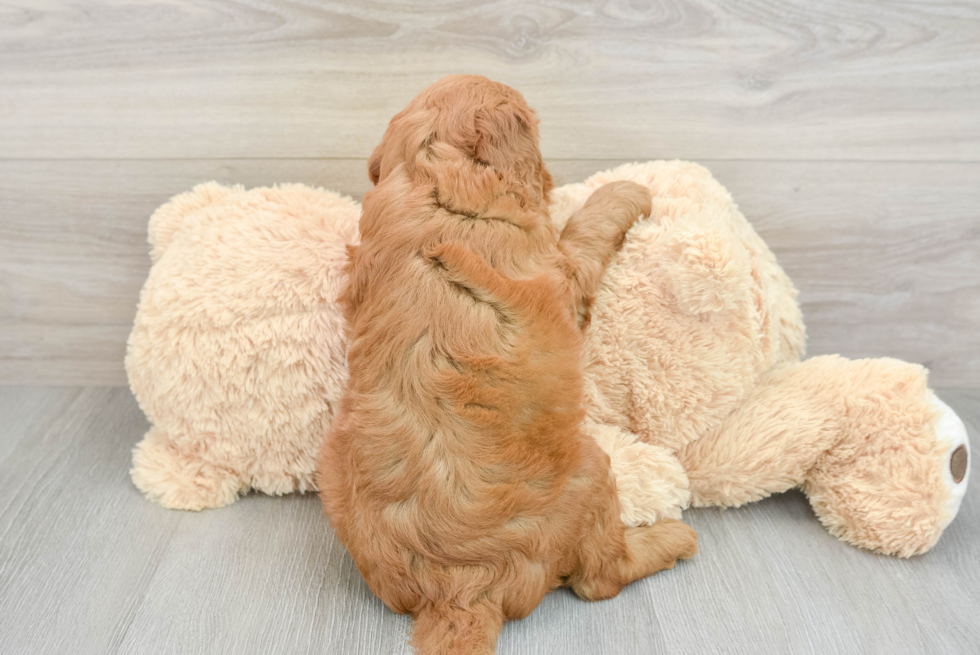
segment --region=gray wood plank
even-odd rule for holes
[[[0,425],[6,426],[0,432],[0,468],[6,459],[24,439],[46,431],[50,423],[56,419],[66,406],[73,402],[81,392],[76,388],[30,387],[11,387],[0,393]]]
[[[122,364],[126,341],[136,309],[139,292],[149,270],[146,224],[154,209],[174,195],[210,179],[253,186],[296,181],[361,194],[369,186],[365,161],[189,161],[149,162],[0,162],[0,383],[89,384],[125,385],[126,379]]]
[[[0,464],[0,653],[114,653],[140,605],[147,586],[182,516],[146,502],[128,480],[129,450],[149,426],[126,388],[52,391],[3,389],[4,405],[16,401],[25,408],[40,401],[49,403],[49,413],[42,420],[3,422],[0,443],[16,443]]]
[[[850,357],[892,356],[929,365],[934,385],[980,385],[980,171],[980,164],[713,161],[705,163],[729,190],[800,289],[813,354],[839,352]],[[122,357],[140,289],[149,268],[146,222],[154,208],[172,195],[210,178],[252,186],[285,181],[322,185],[359,197],[368,186],[365,160],[185,160],[158,162],[0,162],[0,383],[125,384]],[[620,162],[607,160],[559,161],[550,163],[560,183],[575,181]]]
[[[704,162],[774,252],[799,291],[808,335],[808,356],[837,353],[850,357],[893,357],[922,364],[930,368],[932,385],[980,386],[980,168],[974,165],[822,162],[742,162]],[[562,179],[580,179],[603,166],[592,162],[561,162]]]
[[[251,495],[225,510],[182,516],[180,528],[160,564],[118,652],[193,653],[407,653],[407,621],[389,611],[369,591],[343,547],[335,539],[314,495],[281,499]]]
[[[522,89],[543,120],[544,152],[550,158],[724,158],[976,161],[980,152],[980,4],[975,0],[851,1],[689,0],[668,3],[627,1],[371,2],[344,0],[316,3],[281,0],[179,0],[162,4],[17,0],[0,13],[0,138],[5,158],[366,157],[390,118],[423,86],[448,73],[482,73]]]
[[[0,388],[0,409],[22,406],[16,421],[0,425],[0,443],[19,443],[0,468],[0,653],[139,653],[407,653],[408,620],[387,610],[369,591],[323,517],[316,496],[247,497],[228,508],[195,514],[166,511],[140,497],[127,478],[129,448],[147,427],[126,390]],[[684,518],[700,532],[701,553],[694,559],[628,587],[617,599],[586,604],[563,589],[549,596],[527,619],[506,625],[499,641],[500,654],[682,653],[713,652],[766,654],[801,653],[972,653],[980,637],[980,485],[973,484],[958,517],[931,553],[907,561],[864,552],[833,539],[818,523],[802,495],[790,492],[736,510],[692,509]],[[965,418],[975,444],[980,432],[980,389],[941,389],[940,395]],[[49,402],[47,416],[36,408]]]

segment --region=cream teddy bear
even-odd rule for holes
[[[131,474],[136,487],[166,507],[195,510],[226,505],[251,488],[274,495],[313,490],[314,461],[346,382],[344,323],[335,301],[343,285],[346,245],[358,242],[359,204],[334,193],[298,185],[247,190],[209,183],[174,198],[155,212],[148,226],[152,267],[143,289],[125,360],[130,385],[152,426],[134,452]]]
[[[819,519],[831,533],[848,542],[884,553],[909,556],[931,549],[957,512],[967,486],[969,447],[964,423],[927,388],[925,368],[893,359],[848,360],[835,355],[801,361],[806,336],[795,289],[771,252],[738,210],[727,191],[701,166],[680,161],[625,165],[554,192],[552,218],[561,226],[594,189],[611,180],[628,179],[650,187],[654,198],[654,217],[631,230],[618,257],[607,269],[594,304],[585,349],[590,431],[611,457],[625,517],[631,524],[678,516],[686,506],[737,506],[799,486],[807,495]]]
[[[957,512],[969,476],[969,447],[963,422],[927,388],[924,368],[892,359],[853,360],[830,355],[803,361],[804,329],[793,285],[723,188],[701,166],[683,162],[652,162],[622,166],[553,191],[552,215],[558,227],[604,182],[627,179],[649,186],[654,198],[654,215],[634,226],[608,269],[591,310],[584,355],[588,408],[585,428],[610,455],[626,523],[635,525],[678,516],[688,505],[736,506],[799,486],[808,495],[818,517],[834,535],[865,548],[906,557],[930,549]],[[126,361],[132,387],[153,426],[134,453],[133,481],[149,497],[173,508],[196,509],[226,505],[251,488],[273,494],[311,490],[314,459],[345,381],[342,319],[334,301],[342,283],[343,245],[357,241],[358,204],[331,192],[295,185],[247,191],[211,183],[177,197],[155,213],[150,223],[153,267],[143,291]]]

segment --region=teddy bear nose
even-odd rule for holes
[[[965,445],[962,444],[955,449],[951,455],[950,464],[950,471],[954,482],[958,484],[964,479],[968,465],[968,452]]]

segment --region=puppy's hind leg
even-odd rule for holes
[[[605,480],[597,484],[592,497],[602,501],[593,507],[593,513],[578,550],[579,570],[568,580],[574,592],[585,600],[599,600],[616,596],[623,587],[633,581],[673,567],[677,560],[690,558],[697,553],[697,536],[693,530],[681,522],[673,519],[663,519],[650,526],[626,528],[620,518],[620,509],[611,472]]]

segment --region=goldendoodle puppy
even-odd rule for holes
[[[665,568],[697,552],[695,532],[680,522],[665,520],[650,527],[624,527],[608,458],[579,428],[584,415],[580,349],[590,301],[606,264],[635,220],[652,209],[648,190],[631,182],[613,183],[598,189],[558,237],[546,210],[552,182],[539,152],[536,116],[516,90],[477,76],[448,77],[427,88],[393,119],[368,166],[375,187],[364,196],[360,245],[351,249],[348,284],[342,296],[349,332],[349,386],[319,457],[317,478],[324,509],[368,584],[391,609],[415,617],[414,645],[423,654],[493,653],[503,621],[526,616],[550,590],[565,584],[590,601],[615,596],[627,583]]]

